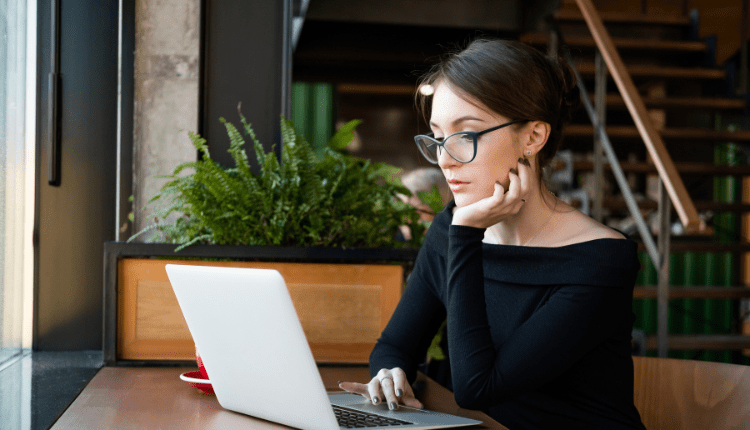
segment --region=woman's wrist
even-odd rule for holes
[[[452,220],[452,225],[464,226],[482,229],[486,229],[487,227],[483,222],[483,220],[471,216],[471,214],[467,211],[461,210],[459,209],[454,212]]]

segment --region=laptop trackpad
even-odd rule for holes
[[[474,420],[456,416],[433,411],[414,408],[400,405],[398,410],[394,411],[389,410],[387,403],[383,402],[378,405],[374,405],[369,401],[358,395],[341,392],[328,392],[329,398],[333,404],[367,413],[373,413],[381,416],[398,420],[411,422],[415,425],[425,425],[429,426],[434,425],[439,427],[450,426],[461,426],[481,424],[481,421]]]

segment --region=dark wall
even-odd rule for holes
[[[275,143],[276,154],[280,154],[280,114],[290,115],[289,105],[291,78],[291,45],[291,0],[272,1],[260,0],[227,0],[219,2],[203,0],[202,26],[203,40],[201,53],[202,73],[200,132],[207,139],[212,158],[224,166],[235,166],[228,152],[229,142],[224,125],[219,122],[220,116],[238,125],[237,104],[242,101],[242,113],[252,125],[257,137],[268,152]]]
[[[49,185],[47,181],[48,149],[45,142],[50,131],[44,121],[49,111],[46,101],[49,93],[47,78],[50,68],[50,2],[39,2],[38,43],[38,119],[36,206],[34,238],[35,252],[34,348],[40,350],[77,350],[101,348],[102,324],[103,243],[115,239],[115,193],[117,104],[118,0],[67,0],[61,3],[60,56],[61,87],[59,136],[61,140],[60,186]]]

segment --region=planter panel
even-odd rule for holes
[[[194,344],[166,274],[165,264],[178,264],[275,269],[281,273],[286,282],[315,359],[319,362],[346,363],[367,363],[371,350],[395,309],[403,289],[403,266],[397,265],[330,264],[263,262],[230,262],[124,258],[118,261],[118,279],[117,358],[121,360],[194,360]]]

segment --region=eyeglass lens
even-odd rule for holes
[[[460,162],[468,162],[473,159],[475,147],[473,134],[467,133],[460,133],[451,136],[441,145],[434,140],[424,136],[420,136],[416,139],[419,147],[423,155],[431,162],[437,163],[439,157],[438,148],[441,146],[447,151],[450,156]]]

